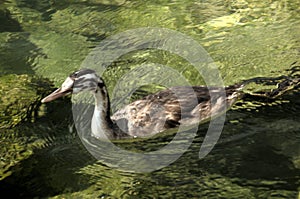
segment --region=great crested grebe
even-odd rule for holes
[[[71,74],[64,82],[61,87],[43,99],[42,104],[70,94],[76,94],[83,91],[89,91],[93,93],[95,100],[95,108],[91,124],[92,136],[102,139],[104,135],[111,139],[119,139],[125,137],[145,137],[159,133],[170,128],[175,128],[181,125],[190,125],[196,122],[204,122],[217,115],[224,112],[237,100],[244,94],[239,91],[243,88],[244,84],[238,84],[222,88],[220,87],[192,86],[194,87],[181,86],[169,88],[147,96],[142,99],[133,102],[116,112],[111,117],[110,110],[110,102],[108,92],[102,78],[98,76],[94,70],[88,69],[82,69]],[[211,99],[210,93],[214,93],[214,100]],[[122,123],[122,128],[118,127],[120,123]],[[197,100],[191,101],[193,97]]]

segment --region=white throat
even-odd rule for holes
[[[92,134],[94,137],[102,139],[107,140],[112,136],[113,136],[113,130],[108,121],[107,122],[107,117],[109,117],[108,112],[109,114],[108,105],[108,100],[106,96],[98,90],[99,91],[94,94],[95,100],[95,107],[93,116],[91,124]]]

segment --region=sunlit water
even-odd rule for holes
[[[202,159],[198,157],[200,147],[209,124],[201,125],[191,147],[179,159],[169,166],[150,173],[131,173],[112,168],[97,160],[85,149],[73,125],[70,99],[60,100],[40,107],[37,120],[22,123],[14,128],[1,128],[0,192],[20,197],[95,198],[257,198],[298,198],[300,190],[300,143],[298,114],[300,110],[299,91],[296,90],[275,101],[257,101],[253,98],[249,98],[233,107],[227,114],[224,128],[218,143],[209,155]],[[275,77],[288,74],[288,70],[295,61],[299,61],[300,45],[300,30],[299,1],[272,1],[264,2],[248,0],[226,1],[129,1],[122,0],[110,1],[12,1],[0,1],[0,78],[5,78],[11,74],[27,74],[49,79],[55,86],[59,86],[68,74],[79,68],[88,53],[104,39],[120,32],[141,27],[155,27],[168,28],[182,33],[192,38],[205,48],[218,66],[225,85],[233,84],[252,77]],[[178,56],[158,50],[144,50],[130,53],[120,58],[105,71],[104,78],[111,94],[118,80],[131,69],[141,64],[150,63],[158,63],[170,66],[181,73],[192,85],[203,84],[203,79],[195,75],[190,64]],[[174,134],[168,134],[140,141],[129,140],[121,141],[115,144],[125,149],[135,151],[151,151],[162,147],[172,139]],[[135,98],[157,88],[145,87]],[[249,86],[248,91],[264,90],[262,86]],[[8,87],[2,83],[0,90]]]

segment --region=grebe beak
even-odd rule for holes
[[[72,93],[72,89],[70,90],[63,90],[60,88],[56,90],[41,100],[42,103],[44,103],[52,101],[56,99],[67,95]]]
[[[62,86],[63,87],[59,88],[41,100],[42,103],[44,103],[52,101],[56,99],[67,95],[72,93],[73,89],[74,80],[69,77],[68,77],[62,85]]]

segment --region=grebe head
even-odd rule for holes
[[[88,69],[82,69],[73,73],[68,77],[66,79],[63,83],[62,86],[49,95],[42,99],[41,103],[49,102],[58,98],[71,94],[76,94],[83,91],[91,91],[96,92],[99,86],[100,88],[104,87],[104,83],[102,79],[98,76],[94,70]]]

